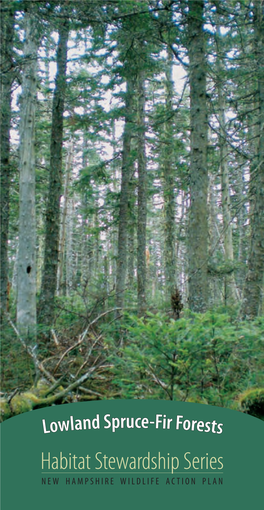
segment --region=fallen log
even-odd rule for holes
[[[59,402],[62,403],[65,398],[72,392],[81,386],[101,364],[91,368],[83,375],[65,388],[60,385],[60,380],[55,382],[51,387],[46,379],[40,379],[35,387],[30,388],[29,390],[21,393],[14,391],[11,395],[4,398],[0,398],[0,422],[2,422],[9,418],[35,409],[52,405]],[[57,387],[59,391],[52,395],[50,395]],[[94,400],[94,395],[90,397]],[[89,398],[86,395],[86,400]]]

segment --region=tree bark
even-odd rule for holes
[[[190,168],[190,193],[189,228],[189,307],[196,312],[205,312],[208,302],[208,277],[207,273],[208,257],[208,208],[207,204],[208,182],[207,157],[207,133],[208,129],[207,118],[206,77],[205,34],[203,27],[203,18],[204,0],[194,0],[189,2],[188,25],[188,39],[190,98],[191,159]]]
[[[17,324],[20,334],[32,342],[35,341],[36,329],[36,229],[35,206],[35,123],[37,84],[37,56],[39,36],[39,32],[38,27],[31,12],[25,12],[25,32],[24,59],[20,121],[20,144],[19,167],[20,172],[19,195],[19,241],[17,271]]]
[[[257,96],[258,98],[258,116],[257,120],[258,138],[258,156],[257,165],[250,177],[254,180],[254,198],[253,209],[251,217],[251,236],[248,266],[243,295],[242,316],[251,319],[255,317],[259,314],[261,306],[263,288],[264,266],[264,17],[263,12],[264,4],[264,0],[254,1],[254,18],[253,22],[255,43],[255,51],[256,73],[258,84]]]
[[[68,208],[66,230],[66,239],[67,239],[65,256],[66,254],[65,267],[65,274],[66,292],[66,296],[70,296],[73,289],[74,271],[74,244],[73,240],[74,220],[74,199],[72,196],[68,201]]]
[[[128,229],[128,272],[127,279],[129,290],[131,290],[131,292],[133,288],[135,269],[135,222],[133,218],[131,218],[129,222]]]
[[[127,267],[127,241],[128,219],[129,186],[131,175],[132,158],[131,153],[132,125],[132,118],[133,94],[134,96],[132,79],[128,78],[127,81],[127,88],[125,102],[125,124],[123,138],[123,147],[122,170],[121,180],[120,201],[119,209],[118,232],[118,245],[117,252],[116,275],[116,306],[119,308],[123,308],[124,304],[124,296]]]
[[[248,215],[247,208],[245,202],[245,188],[246,188],[245,184],[246,182],[244,173],[245,171],[242,166],[241,172],[238,177],[237,190],[238,203],[240,204],[239,210],[237,216],[238,243],[237,246],[237,259],[239,263],[239,268],[237,272],[237,278],[240,295],[242,295],[244,286],[245,274],[245,270],[247,259],[248,246],[247,239],[247,230],[248,228],[247,223]]]
[[[164,254],[165,258],[165,278],[167,298],[169,299],[175,290],[176,284],[176,262],[175,243],[176,239],[175,230],[175,188],[173,162],[173,108],[172,104],[173,96],[173,85],[172,68],[173,56],[171,50],[168,48],[166,71],[166,81],[165,85],[166,89],[165,93],[166,105],[166,119],[164,131],[164,140],[165,146],[164,155],[163,172],[164,186],[163,190],[164,200],[164,210],[165,220],[164,224],[165,248]]]
[[[1,126],[0,132],[1,160],[0,188],[1,190],[0,213],[0,260],[1,264],[0,271],[0,321],[2,320],[3,314],[8,309],[8,242],[9,220],[9,203],[11,174],[10,161],[10,137],[11,115],[11,89],[13,78],[12,59],[14,27],[14,13],[7,8],[7,12],[3,12],[3,4],[0,8],[0,29],[1,51],[0,55],[1,61]]]
[[[223,64],[220,56],[219,47],[217,47],[217,73],[218,77],[217,81],[218,101],[218,106],[219,110],[218,114],[219,124],[219,137],[220,159],[220,170],[221,178],[222,200],[223,221],[224,237],[225,262],[233,264],[234,260],[233,237],[232,224],[230,194],[230,189],[228,169],[227,158],[228,160],[228,154],[226,138],[225,100],[223,88],[223,81],[222,77],[224,72]],[[233,273],[225,276],[225,283],[226,293],[225,298],[226,304],[234,304],[239,297],[236,287],[235,277]],[[218,26],[216,38],[217,45],[220,45],[221,36],[219,27]]]
[[[139,316],[144,315],[146,308],[146,234],[147,212],[147,200],[146,177],[146,166],[145,143],[145,90],[144,75],[143,71],[139,70],[137,80],[137,94],[138,98],[137,111],[137,135],[138,139],[137,143],[138,183],[138,214],[137,237],[138,246],[137,247],[137,286],[138,312]]]
[[[217,198],[215,192],[215,177],[213,174],[209,174],[208,206],[209,214],[209,219],[208,224],[209,234],[210,256],[210,264],[211,262],[215,268],[218,264],[218,250],[215,249],[219,246],[219,250],[224,253],[224,248],[220,233],[218,222],[218,214],[219,210],[217,202]],[[209,285],[209,302],[210,306],[215,306],[221,304],[222,295],[222,291],[221,287],[222,279],[218,274],[210,274]]]
[[[48,199],[46,213],[45,251],[44,258],[44,264],[42,282],[39,306],[39,322],[44,324],[51,325],[54,319],[55,299],[57,280],[57,274],[59,254],[60,211],[60,200],[62,193],[62,158],[64,101],[66,88],[67,48],[69,29],[69,19],[63,19],[59,31],[59,39],[57,53],[57,70],[53,100],[52,113],[52,123],[50,153],[50,171]]]
[[[60,291],[62,284],[65,254],[66,225],[67,215],[69,214],[68,207],[69,197],[69,193],[70,177],[72,169],[73,151],[73,142],[71,141],[69,146],[66,167],[65,171],[64,194],[64,200],[62,213],[61,218],[60,240],[59,243],[59,255],[57,277],[57,294],[60,295]]]

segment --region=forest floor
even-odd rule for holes
[[[68,324],[59,324],[48,332],[41,330],[38,335],[38,346],[35,350],[20,337],[11,319],[2,325],[1,344],[1,401],[10,404],[7,418],[28,409],[29,394],[33,394],[32,409],[55,403],[57,404],[90,400],[115,399],[165,399],[186,401],[221,406],[249,413],[264,420],[264,316],[252,321],[239,321],[237,317],[211,310],[205,314],[194,314],[186,309],[179,320],[175,320],[165,313],[149,313],[143,318],[127,314],[117,319],[112,311],[99,314],[97,318],[88,322],[77,317]],[[27,394],[27,407],[11,405],[13,400]]]

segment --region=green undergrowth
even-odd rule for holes
[[[17,389],[22,391],[29,387],[33,384],[35,372],[34,371],[34,364],[28,355],[11,327],[7,326],[2,327],[0,344],[1,348],[0,365],[1,369],[0,373],[1,377],[1,392],[11,392]]]
[[[178,400],[196,402],[242,410],[246,412],[246,404],[243,409],[239,397],[241,393],[254,388],[264,387],[264,318],[262,317],[252,322],[242,322],[232,319],[226,314],[211,312],[204,314],[193,314],[187,311],[184,317],[176,321],[161,314],[149,314],[144,318],[128,315],[124,317],[122,325],[123,343],[119,350],[119,355],[114,364],[115,379],[120,388],[121,398],[146,398]]]
[[[127,313],[117,321],[114,312],[104,316],[89,329],[82,345],[71,350],[87,326],[87,320],[80,309],[69,317],[66,310],[61,311],[60,322],[54,327],[55,339],[51,336],[47,342],[47,332],[41,329],[38,338],[38,355],[40,360],[55,378],[68,374],[64,384],[71,382],[71,374],[82,375],[86,370],[102,361],[85,385],[87,393],[76,398],[99,399],[166,399],[202,403],[236,409],[264,419],[264,316],[252,321],[239,321],[236,315],[213,311],[202,314],[195,314],[185,310],[183,318],[175,320],[164,313],[148,313],[143,319]],[[3,394],[10,394],[13,390],[25,391],[34,384],[34,365],[12,329],[7,325],[2,329],[1,342],[1,386]],[[69,350],[69,354],[64,357],[64,352]]]

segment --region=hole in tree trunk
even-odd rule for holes
[[[27,273],[29,274],[31,271],[31,266],[27,266]]]

